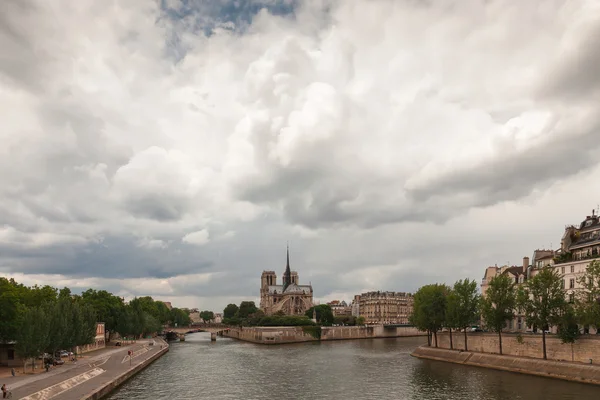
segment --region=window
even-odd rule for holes
[[[575,280],[576,279],[572,278],[570,280],[569,288],[572,289],[574,288],[575,284]]]
[[[574,294],[572,293],[570,294],[569,295],[569,303],[574,303]]]
[[[563,280],[561,280],[561,289],[564,289],[565,287],[565,281]]]
[[[561,267],[561,272],[564,276],[565,272],[565,267],[563,267],[565,266]]]
[[[571,266],[570,269],[571,271],[569,272],[574,273],[575,272],[574,269],[575,269],[574,266]]]

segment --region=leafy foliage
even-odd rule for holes
[[[467,341],[467,328],[477,321],[480,301],[480,297],[477,291],[477,283],[473,280],[466,279],[455,282],[453,289],[449,292],[447,301],[446,318],[446,327],[464,330],[465,346],[465,350],[468,350]]]
[[[565,295],[563,289],[561,288],[562,278],[553,268],[544,268],[532,278],[527,281],[518,291],[517,302],[520,309],[523,310],[528,324],[542,328],[543,358],[547,360],[545,331],[550,326],[557,324],[564,311],[566,306]]]
[[[316,319],[317,323],[325,326],[329,326],[333,324],[334,320],[333,312],[330,305],[324,304],[320,305],[314,306],[309,309],[305,312],[305,316],[306,316],[312,320],[314,311],[316,311]]]
[[[414,297],[413,312],[409,319],[410,323],[414,325],[419,330],[433,333],[435,339],[435,345],[437,348],[437,333],[442,327],[446,321],[447,296],[449,289],[446,285],[438,284],[430,284],[422,287],[416,292]]]
[[[228,304],[225,308],[223,312],[223,318],[226,319],[234,318],[240,308],[235,304]]]
[[[206,311],[200,311],[200,316],[205,323],[214,319],[214,313],[211,311],[204,310]]]
[[[498,333],[499,337],[499,351],[502,355],[502,333],[507,321],[513,318],[515,307],[516,309],[516,297],[515,284],[511,278],[504,274],[492,278],[490,282],[485,296],[481,301],[481,309],[483,318],[486,325],[490,330]]]

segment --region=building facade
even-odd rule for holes
[[[562,278],[562,286],[565,291],[565,297],[570,302],[574,302],[583,287],[581,283],[581,279],[590,263],[595,260],[600,261],[600,220],[594,209],[591,215],[587,216],[578,226],[570,225],[566,227],[561,240],[561,247],[556,250],[535,250],[530,266],[528,257],[523,258],[523,266],[487,267],[481,285],[481,292],[484,297],[490,281],[496,276],[502,274],[509,274],[518,286],[533,277],[543,268],[554,268]],[[517,314],[512,321],[507,322],[506,330],[523,332],[532,331],[533,327],[527,326],[524,316]],[[556,328],[552,326],[551,330],[555,332]],[[597,330],[591,328],[592,333]]]
[[[365,318],[365,324],[408,324],[409,316],[412,314],[414,299],[412,294],[403,292],[388,292],[375,291],[364,293],[354,298],[357,305],[359,315]]]
[[[260,309],[267,315],[272,315],[281,311],[286,315],[304,315],[307,310],[313,306],[313,290],[311,285],[300,285],[298,273],[290,270],[289,251],[288,247],[286,267],[283,277],[283,281],[281,285],[277,285],[277,277],[274,271],[263,271],[261,278],[260,301]]]
[[[334,300],[326,304],[331,307],[334,317],[352,316],[352,307],[348,305],[345,301]]]

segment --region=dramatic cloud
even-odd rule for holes
[[[528,2],[469,0],[442,2],[403,1],[265,0],[174,0],[121,2],[6,0],[0,2],[0,101],[4,125],[0,135],[0,272],[24,282],[107,288],[126,297],[148,294],[184,306],[220,309],[229,302],[257,298],[261,270],[284,271],[286,241],[291,245],[293,265],[303,282],[312,282],[318,300],[350,299],[353,294],[372,289],[413,291],[423,283],[480,277],[486,264],[515,263],[538,247],[557,247],[564,225],[579,221],[600,203],[600,157],[600,76],[596,71],[600,56],[600,7],[596,1],[541,0]]]

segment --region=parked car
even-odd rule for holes
[[[116,341],[115,346],[122,346],[121,342],[117,342]]]
[[[56,353],[56,357],[68,357],[73,355],[73,353],[65,350],[61,350]]]
[[[55,357],[53,360],[53,365],[62,365],[66,362],[60,358]]]
[[[47,353],[45,353],[41,354],[39,357],[38,355],[38,359],[42,359],[51,358],[51,355]]]

